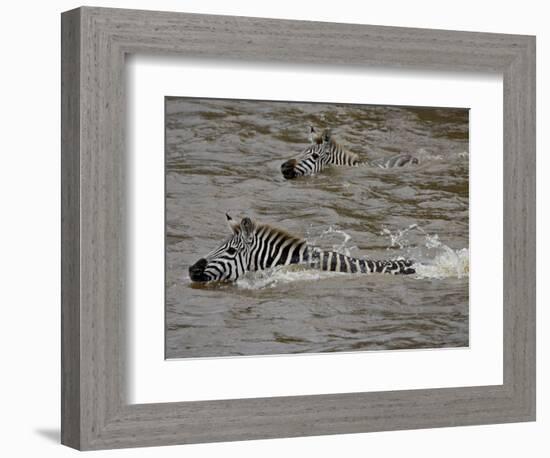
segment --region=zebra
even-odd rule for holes
[[[347,166],[351,167],[360,166],[367,166],[385,169],[420,163],[417,158],[409,154],[399,154],[390,157],[361,162],[356,154],[345,149],[337,142],[334,139],[330,130],[325,128],[322,132],[318,132],[315,128],[311,126],[309,137],[311,144],[304,150],[300,159],[291,159],[285,162],[281,166],[281,171],[285,179],[292,179],[301,176],[313,175],[322,171],[325,167],[334,165],[339,166]]]
[[[305,239],[290,234],[284,230],[254,221],[248,217],[244,217],[239,223],[226,213],[227,223],[232,233],[221,245],[189,267],[189,276],[192,282],[226,281],[235,281],[246,272],[262,270],[282,265],[301,264],[324,271],[371,274],[376,273],[401,274],[415,274],[415,269],[411,260],[381,260],[377,261],[353,258],[333,251],[323,251],[307,243]]]

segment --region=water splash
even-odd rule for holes
[[[348,256],[352,256],[352,251],[356,249],[356,246],[348,246],[348,243],[351,241],[352,237],[344,231],[336,229],[329,225],[329,228],[321,233],[317,239],[307,241],[313,246],[320,245],[324,243],[329,242],[333,239],[341,239],[340,241],[336,240],[336,242],[333,241],[331,245],[325,249],[331,250],[344,255]]]
[[[407,239],[407,235],[411,230],[415,229],[419,229],[417,224],[412,224],[406,228],[401,230],[396,231],[394,235],[388,228],[384,228],[381,234],[390,237],[390,247],[394,247],[396,246],[402,249],[406,248],[409,244],[409,240]]]
[[[333,277],[350,275],[345,273],[333,272],[329,272],[317,270],[301,265],[291,265],[287,266],[279,266],[274,268],[261,271],[250,272],[246,273],[243,277],[237,280],[236,286],[243,289],[254,290],[270,288],[274,288],[281,285],[298,282],[309,281],[317,281]]]
[[[416,224],[413,224],[408,227],[393,233],[387,228],[382,231],[382,235],[387,235],[390,239],[390,247],[396,246],[407,252],[409,257],[417,260],[414,266],[416,270],[416,278],[431,278],[435,279],[452,278],[463,278],[469,276],[469,252],[468,248],[464,248],[455,250],[441,242],[437,234],[429,234]],[[424,237],[424,242],[423,246],[412,247],[407,236],[413,230],[420,232]]]
[[[415,265],[417,278],[430,278],[434,279],[451,278],[463,278],[469,276],[469,251],[465,248],[458,250],[453,250],[445,245],[444,247],[445,251],[437,256],[429,263],[419,263]]]

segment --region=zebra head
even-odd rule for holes
[[[306,176],[314,174],[323,170],[330,160],[327,147],[331,138],[331,133],[328,128],[319,133],[314,127],[310,127],[310,139],[311,145],[305,149],[299,159],[291,159],[285,162],[281,166],[281,171],[285,179],[292,179],[301,176]]]
[[[232,233],[228,239],[204,258],[200,259],[189,268],[189,275],[192,281],[197,282],[220,281],[234,281],[248,269],[251,249],[254,240],[255,228],[255,223],[248,217],[243,218],[239,223],[226,214],[227,222]]]

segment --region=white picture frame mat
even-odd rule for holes
[[[503,368],[503,262],[503,94],[502,75],[470,73],[416,72],[409,70],[255,64],[178,59],[166,57],[131,56],[127,59],[129,182],[129,320],[128,360],[130,403],[167,402],[431,388],[502,384]],[[199,97],[453,107],[470,107],[470,348],[454,349],[385,351],[173,360],[164,359],[164,96]]]

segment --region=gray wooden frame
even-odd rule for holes
[[[62,14],[62,443],[81,450],[376,431],[526,421],[535,420],[535,37],[527,36],[417,29],[82,7]],[[504,367],[503,385],[230,400],[133,405],[126,401],[125,339],[126,313],[126,240],[125,55],[139,53],[172,54],[183,56],[267,61],[277,63],[321,64],[496,72],[504,75]]]

